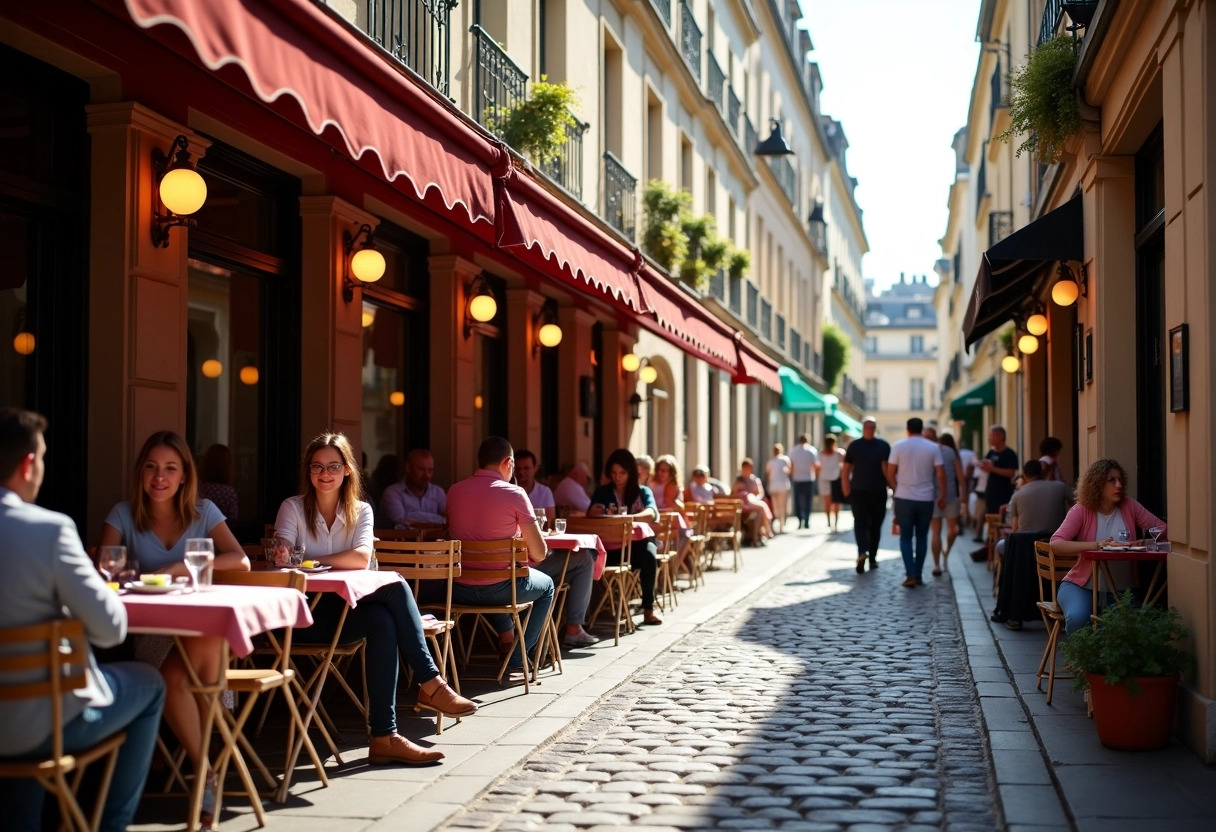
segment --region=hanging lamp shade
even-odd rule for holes
[[[777,156],[794,155],[794,152],[783,135],[780,121],[776,119],[770,119],[771,129],[770,135],[755,147],[753,154],[757,156]]]

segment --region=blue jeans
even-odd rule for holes
[[[794,481],[792,485],[795,514],[799,522],[799,528],[808,528],[815,494],[815,481]]]
[[[398,650],[403,655],[419,683],[425,683],[440,674],[427,645],[420,614],[412,594],[403,582],[383,586],[370,595],[359,600],[358,605],[349,611],[342,630],[340,644],[347,644],[366,638],[366,664],[369,730],[373,737],[386,736],[396,731],[396,695],[398,679]],[[345,601],[335,593],[326,593],[314,611],[314,625],[294,632],[293,639],[300,644],[328,643],[332,638]]]
[[[1077,630],[1090,624],[1091,620],[1093,595],[1091,588],[1082,587],[1069,581],[1061,581],[1057,589],[1057,601],[1065,616],[1065,636],[1070,635]],[[1116,602],[1114,595],[1108,592],[1101,594],[1100,600],[1105,606]],[[1092,579],[1097,580],[1096,573]]]
[[[899,498],[894,498],[894,512],[900,527],[900,546],[906,572],[908,578],[921,579],[928,548],[928,537],[934,506],[934,501],[918,501]],[[915,556],[913,552],[913,537],[915,533]]]
[[[589,607],[592,589],[594,565],[596,550],[579,549],[570,552],[565,576],[566,582],[569,586],[565,610],[566,621],[557,623],[581,626],[585,623]],[[561,550],[550,550],[550,554],[540,563],[532,568],[543,572],[556,582],[559,577],[565,555]]]
[[[533,605],[525,629],[524,638],[526,650],[531,651],[538,640],[554,599],[555,590],[553,579],[538,569],[532,567],[526,576],[517,578],[515,583],[516,601],[520,603],[531,601]],[[497,606],[511,603],[511,589],[509,581],[502,581],[494,584],[482,585],[453,584],[452,593],[453,603],[468,606]],[[510,615],[493,615],[488,617],[492,626],[500,635],[512,631],[514,625]],[[522,667],[522,661],[517,648],[513,653],[509,667]]]
[[[101,818],[100,829],[106,832],[123,832],[131,823],[139,803],[150,766],[164,701],[164,682],[158,670],[142,662],[118,662],[100,666],[101,674],[107,681],[114,696],[114,703],[104,708],[88,708],[63,727],[64,752],[78,751],[92,746],[118,731],[126,731],[126,741],[120,746],[112,781]],[[0,827],[15,830],[38,830],[42,828],[42,809],[46,792],[34,779],[0,780],[0,802],[4,815]],[[49,736],[43,745],[31,752],[29,756],[48,755],[52,750]],[[99,759],[91,768],[98,768],[105,763]],[[85,804],[83,810],[87,818],[91,810]]]

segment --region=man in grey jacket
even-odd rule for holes
[[[37,414],[12,408],[0,408],[0,560],[5,578],[0,583],[0,628],[12,628],[67,617],[82,620],[89,642],[102,648],[116,645],[126,637],[127,619],[123,604],[102,579],[83,548],[71,518],[33,505],[43,479],[46,419]],[[163,707],[164,686],[158,670],[140,662],[121,662],[99,666],[90,653],[87,686],[63,695],[63,733],[65,753],[84,749],[117,732],[126,732],[101,820],[101,830],[124,830],[131,822],[143,790]],[[34,699],[0,703],[0,757],[22,758],[50,754],[52,709],[49,699]],[[35,780],[0,780],[0,806],[5,816],[0,826],[17,830],[40,830],[44,790]]]

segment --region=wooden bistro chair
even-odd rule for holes
[[[395,571],[409,584],[417,601],[420,585],[425,581],[442,581],[444,586],[443,603],[424,605],[419,609],[435,614],[433,618],[423,618],[424,634],[440,672],[447,677],[453,690],[460,692],[459,678],[450,636],[456,625],[452,615],[452,581],[461,575],[461,541],[410,542],[380,540],[375,545],[379,571]],[[436,732],[442,734],[442,714],[436,711]],[[421,706],[415,705],[415,711],[421,710]]]
[[[695,591],[705,583],[703,567],[706,554],[706,546],[710,508],[706,503],[686,503],[684,513],[690,527],[689,546],[684,562],[690,589]]]
[[[125,732],[117,732],[93,746],[77,752],[64,753],[62,696],[87,685],[88,649],[82,620],[68,619],[0,630],[0,645],[6,649],[0,657],[0,701],[9,702],[49,698],[51,709],[51,751],[49,755],[29,758],[0,760],[0,778],[33,778],[57,799],[64,828],[77,832],[91,832],[98,828],[117,760],[117,754],[126,737]],[[87,820],[75,796],[85,768],[98,759],[105,762],[92,814]],[[22,644],[33,651],[14,654],[7,651]],[[14,675],[37,678],[32,681],[10,682]]]
[[[489,541],[461,541],[461,572],[463,578],[483,580],[494,583],[508,580],[511,598],[509,602],[501,605],[451,605],[451,618],[458,623],[463,616],[474,616],[474,626],[462,659],[468,664],[477,633],[482,629],[489,631],[497,643],[497,635],[484,616],[492,614],[508,615],[512,620],[515,633],[515,648],[500,659],[496,680],[500,685],[511,657],[517,648],[521,653],[525,695],[529,692],[529,659],[526,648],[525,627],[533,611],[533,602],[517,600],[516,580],[529,574],[528,549],[523,539],[518,537]]]
[[[743,506],[741,500],[730,498],[716,498],[711,508],[708,522],[707,543],[711,548],[711,557],[720,552],[723,545],[729,546],[733,553],[732,571],[737,572],[741,565],[742,524]]]
[[[1077,562],[1079,556],[1055,554],[1048,541],[1036,541],[1034,546],[1040,598],[1037,605],[1047,630],[1047,642],[1036,672],[1037,689],[1042,691],[1042,680],[1045,674],[1048,678],[1047,695],[1047,704],[1051,704],[1055,679],[1070,679],[1074,677],[1056,674],[1056,652],[1058,643],[1063,631],[1065,620],[1064,614],[1058,603],[1057,590],[1059,583]],[[1050,585],[1050,600],[1045,596]]]
[[[561,627],[565,626],[564,609],[570,585],[566,580],[566,574],[573,551],[568,549],[560,550],[549,549],[549,557],[563,557],[562,567],[555,583],[555,594],[547,625],[542,632],[535,647],[532,661],[533,677],[534,682],[541,669],[552,669],[559,673],[563,673],[560,651],[561,645]]]
[[[665,611],[673,609],[678,603],[673,571],[676,567],[680,541],[676,519],[678,511],[660,511],[660,519],[655,526],[657,554],[656,602]]]
[[[281,691],[290,715],[287,748],[291,750],[297,731],[323,786],[328,786],[328,778],[316,749],[305,731],[292,688],[297,685],[295,668],[291,666],[291,629],[283,634],[282,643],[273,631],[266,634],[276,655],[274,666],[269,668],[245,667],[230,667],[226,672],[227,688],[245,699],[237,712],[222,711],[245,756],[254,764],[267,784],[275,791],[275,802],[285,802],[290,783],[291,771],[286,771],[281,782],[276,781],[244,735],[244,728],[255,705],[262,695]],[[305,593],[306,575],[297,571],[216,571],[212,579],[215,584],[290,588]],[[219,782],[223,784],[225,768],[229,759],[235,759],[260,826],[266,825],[261,803],[239,755],[233,755],[225,748],[217,762],[216,769]],[[217,802],[216,817],[220,813]]]
[[[618,645],[622,622],[630,634],[636,629],[629,612],[629,602],[632,597],[637,578],[633,573],[630,562],[630,547],[633,541],[633,521],[631,517],[601,516],[571,518],[567,520],[567,532],[573,534],[594,534],[599,536],[607,550],[620,546],[621,562],[617,565],[607,565],[600,579],[602,591],[598,602],[589,616],[589,626],[594,625],[601,613],[606,612],[614,617],[614,645]]]

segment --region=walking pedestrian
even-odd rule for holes
[[[876,419],[868,415],[863,421],[862,437],[852,442],[846,450],[842,468],[841,485],[845,497],[849,500],[854,518],[854,534],[858,552],[856,570],[858,574],[864,573],[867,559],[871,570],[878,568],[877,552],[886,510],[888,461],[891,451],[889,443],[876,437]]]
[[[939,446],[923,436],[923,420],[914,416],[906,422],[907,437],[893,445],[888,462],[887,481],[894,491],[894,511],[900,530],[900,546],[907,576],[902,585],[910,589],[923,584],[922,572],[928,549],[928,535],[935,502],[935,492],[937,506],[944,509],[946,488],[945,471]]]
[[[943,510],[935,507],[931,524],[930,543],[933,562],[932,574],[936,577],[941,576],[947,567],[949,556],[959,532],[960,519],[965,523],[967,516],[967,487],[964,470],[951,433],[943,433],[938,441],[946,477],[946,505]],[[943,550],[941,535],[944,518],[947,532],[945,546]]]
[[[796,515],[799,522],[799,528],[809,528],[811,514],[815,492],[816,467],[819,459],[818,452],[810,443],[807,435],[803,434],[798,437],[798,442],[790,451],[791,475]]]

